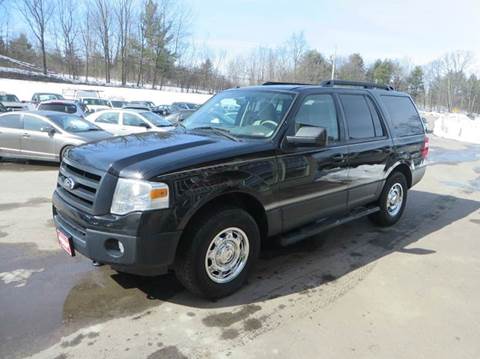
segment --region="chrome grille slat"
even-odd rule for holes
[[[60,166],[60,173],[65,177],[70,177],[74,178],[75,181],[89,187],[93,188],[97,188],[98,186],[98,182],[88,179],[89,178],[82,177],[70,171],[66,168],[64,166]]]
[[[59,176],[58,180],[58,184],[66,191],[72,193],[89,201],[93,204],[93,202],[95,198],[95,193],[89,192],[86,190],[82,188],[77,188],[73,190],[71,190],[67,188],[65,188],[62,178]]]

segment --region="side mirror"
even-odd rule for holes
[[[289,143],[295,146],[302,147],[321,147],[327,145],[327,132],[325,128],[321,127],[305,126],[301,126],[298,130],[294,136],[287,136],[286,138]]]
[[[53,136],[56,132],[56,130],[52,127],[43,127],[42,129],[41,127],[41,132],[49,133],[48,134],[49,136]]]
[[[147,129],[150,129],[151,127],[149,124],[145,123],[144,122],[141,126]]]

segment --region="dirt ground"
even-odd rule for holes
[[[52,223],[50,199],[56,180],[57,166],[52,164],[0,162],[0,358],[21,358],[31,355],[35,358],[368,358],[480,358],[480,147],[432,137],[431,142],[430,166],[423,181],[409,192],[408,204],[403,218],[395,227],[380,229],[364,219],[339,227],[291,247],[265,251],[248,285],[236,294],[215,302],[202,300],[184,291],[173,275],[145,278],[115,273],[108,266],[94,267],[82,256],[70,258],[58,248]]]

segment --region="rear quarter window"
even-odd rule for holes
[[[412,135],[424,134],[424,129],[420,117],[413,103],[409,97],[401,96],[394,96],[382,95],[381,98],[385,106],[390,118],[393,132],[396,137],[402,137]]]

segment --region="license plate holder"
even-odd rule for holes
[[[71,257],[75,256],[75,251],[74,249],[72,237],[67,235],[60,230],[57,229],[57,238],[60,245],[67,253]]]

